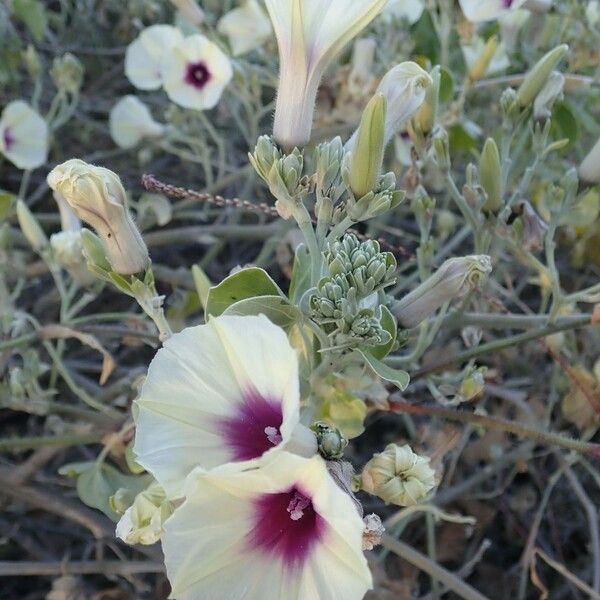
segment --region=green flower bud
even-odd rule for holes
[[[350,188],[356,198],[361,198],[376,188],[380,177],[383,163],[386,108],[386,101],[382,93],[374,96],[368,104],[363,113],[356,141],[352,153],[349,177]]]
[[[49,246],[49,241],[47,237],[36,219],[23,200],[19,199],[16,205],[16,211],[19,224],[24,235],[31,246],[36,252],[40,252]]]
[[[448,134],[445,129],[440,129],[433,139],[433,146],[435,154],[435,159],[437,164],[441,171],[446,172],[450,169],[451,163]]]
[[[414,505],[424,498],[435,486],[435,471],[429,466],[430,459],[414,453],[408,445],[400,446],[393,444],[389,444],[383,453],[378,453],[365,465],[361,477],[363,490],[379,497],[387,503],[402,506],[409,506]]]
[[[315,434],[317,439],[318,452],[327,460],[338,460],[342,458],[344,451],[348,444],[348,440],[344,437],[339,429],[327,423],[319,421],[315,423],[310,427]]]
[[[487,211],[496,211],[501,208],[503,201],[503,185],[502,170],[498,148],[493,138],[488,138],[485,143],[479,162],[479,173],[480,183],[486,193],[487,198],[482,208]]]
[[[520,107],[524,108],[530,105],[535,99],[546,83],[551,73],[566,54],[569,49],[568,45],[563,44],[556,47],[539,60],[527,75],[519,88],[517,92],[517,101]]]
[[[498,48],[499,43],[497,35],[492,35],[487,41],[481,53],[470,68],[468,76],[472,82],[477,82],[485,75]]]
[[[84,73],[84,67],[77,57],[68,52],[61,57],[56,57],[50,70],[50,75],[57,89],[73,94],[78,92],[82,84]]]

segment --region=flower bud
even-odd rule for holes
[[[317,440],[318,452],[327,460],[337,460],[342,458],[345,449],[348,444],[348,440],[344,437],[338,428],[321,421],[312,425],[311,429],[315,433]]]
[[[566,54],[569,49],[568,45],[563,44],[556,47],[541,58],[526,76],[517,92],[517,100],[520,107],[527,107],[532,103],[545,85],[551,73]]]
[[[600,183],[600,138],[582,162],[579,168],[579,176],[584,182],[595,184]]]
[[[73,209],[79,218],[94,227],[103,242],[109,262],[115,272],[125,275],[132,275],[145,270],[149,260],[147,248],[129,213],[126,193],[118,176],[108,169],[93,166],[77,159],[72,159],[52,169],[47,178],[50,188],[60,193]]]
[[[501,208],[503,201],[503,183],[502,170],[498,148],[493,138],[488,138],[485,143],[479,162],[479,172],[480,182],[482,187],[486,193],[487,198],[482,207],[485,211],[495,212]]]
[[[53,234],[50,238],[50,244],[53,252],[54,258],[59,265],[68,271],[73,279],[83,286],[90,285],[96,278],[88,271],[86,258],[84,254],[81,234],[81,230],[67,230]]]
[[[497,35],[493,35],[488,39],[479,55],[470,67],[468,75],[469,79],[473,82],[476,82],[485,76],[498,49],[499,43]]]
[[[16,209],[19,225],[24,235],[31,246],[36,252],[40,252],[48,246],[49,242],[47,237],[36,219],[23,200],[19,199],[16,205]]]
[[[414,327],[430,316],[445,303],[454,299],[462,297],[471,290],[481,285],[492,271],[491,260],[489,256],[483,255],[475,255],[448,259],[437,271],[418,287],[399,301],[394,308],[400,324],[406,328]]]
[[[387,503],[402,506],[409,506],[414,505],[424,498],[435,486],[435,472],[430,466],[430,459],[414,453],[408,445],[400,446],[389,443],[384,452],[376,454],[365,466],[362,473],[362,489],[379,497]]]
[[[435,160],[439,168],[442,172],[446,172],[450,169],[451,161],[448,134],[446,130],[440,128],[440,129],[433,139],[433,147]]]
[[[164,489],[155,482],[144,491],[138,494],[132,504],[125,512],[116,526],[116,535],[125,542],[132,545],[137,544],[150,545],[156,543],[160,538],[163,532],[163,526],[166,520],[170,517],[174,510],[172,503],[167,498]]]
[[[57,89],[73,94],[78,92],[82,84],[84,73],[84,67],[77,57],[67,51],[63,56],[54,58],[50,74]]]
[[[386,101],[383,95],[377,93],[367,105],[363,113],[356,140],[352,153],[349,177],[350,187],[355,197],[359,199],[375,189],[379,180],[382,168],[384,151],[384,139],[386,115]]]

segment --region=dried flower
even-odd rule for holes
[[[126,275],[131,275],[144,271],[148,264],[148,250],[129,212],[127,196],[119,177],[110,170],[88,164],[78,159],[71,159],[54,168],[47,177],[48,185],[65,199],[79,217],[95,229],[103,242],[109,262],[115,272]]]
[[[153,138],[161,136],[165,132],[165,127],[154,120],[147,106],[134,95],[127,95],[119,100],[112,108],[109,115],[109,124],[111,137],[119,147],[127,149],[135,147],[143,138]]]
[[[47,161],[48,153],[48,127],[46,121],[24,101],[18,100],[10,103],[5,107],[0,118],[0,152],[18,168],[30,170],[42,166]]]
[[[383,452],[376,454],[365,466],[361,475],[362,489],[381,498],[387,503],[403,506],[408,506],[416,504],[426,496],[435,486],[435,472],[429,465],[430,459],[415,453],[408,445],[400,446],[390,443]]]

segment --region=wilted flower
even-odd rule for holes
[[[588,183],[600,183],[600,139],[599,139],[584,159],[579,168],[579,175],[582,180]]]
[[[145,490],[137,494],[131,506],[126,510],[116,526],[116,536],[128,544],[133,545],[137,544],[148,545],[156,543],[162,537],[164,524],[174,511],[173,504],[169,501],[163,488],[158,483],[153,483]]]
[[[387,102],[387,108],[385,122],[384,144],[386,147],[392,137],[400,131],[405,123],[419,108],[425,99],[426,88],[433,83],[430,75],[414,62],[404,62],[389,70],[381,81],[374,95],[383,95]],[[347,143],[345,149],[350,152],[355,145],[358,131],[351,138]]]
[[[435,471],[429,466],[430,459],[415,453],[408,445],[400,446],[390,443],[382,453],[375,454],[371,460],[366,464],[361,475],[362,489],[381,498],[387,503],[403,506],[408,506],[416,504],[426,496],[435,486]]]
[[[118,176],[108,169],[92,166],[78,159],[71,159],[53,169],[47,177],[48,185],[62,196],[74,210],[77,216],[94,228],[103,241],[109,262],[115,272],[122,274],[135,274],[144,270],[148,263],[148,252],[144,242],[132,219],[128,209],[127,195]]]
[[[143,138],[152,138],[161,136],[164,132],[164,126],[154,120],[147,106],[134,95],[127,95],[118,101],[112,108],[109,115],[109,124],[111,137],[119,147],[128,149],[135,147]]]
[[[125,73],[130,82],[138,89],[147,90],[152,90],[160,88],[163,82],[163,78],[161,66],[164,58],[177,44],[183,40],[183,34],[175,27],[168,25],[154,25],[147,28],[128,46],[125,59]]]
[[[381,12],[387,0],[332,0],[325,4],[320,0],[265,0],[278,41],[280,60],[280,77],[273,134],[277,142],[288,149],[303,146],[309,141],[318,86],[326,68],[347,43],[359,33]]]
[[[520,8],[527,0],[459,0],[461,8],[465,16],[469,21],[476,22],[494,20],[509,12]]]
[[[229,58],[222,52],[218,46],[202,35],[196,34],[184,39],[177,43],[166,56],[163,63],[164,88],[171,100],[182,107],[200,110],[213,108],[218,102],[225,87],[233,77],[233,70]]]
[[[450,258],[430,277],[413,291],[401,299],[395,306],[396,315],[403,326],[407,328],[414,327],[431,315],[446,302],[463,296],[471,290],[483,283],[492,269],[490,257],[485,255]]]
[[[424,9],[424,5],[422,0],[389,0],[382,14],[390,17],[405,18],[412,24],[416,23],[420,18]]]
[[[19,169],[32,169],[42,166],[47,161],[48,153],[48,127],[46,121],[24,101],[18,100],[10,103],[5,107],[0,118],[0,152]]]
[[[246,0],[241,6],[226,13],[219,21],[217,27],[218,32],[227,37],[234,56],[238,56],[260,47],[272,36],[272,27],[268,17],[257,0]]]
[[[258,464],[256,460],[287,447],[301,436],[300,443],[306,441],[308,455],[316,452],[316,437],[306,427],[299,425],[299,386],[297,357],[284,332],[263,316],[222,316],[210,319],[209,324],[188,328],[170,338],[152,361],[137,404],[137,430],[134,450],[138,461],[164,486],[171,497],[180,494],[185,477],[197,466],[208,469],[228,463],[240,468]]]
[[[318,456],[308,459],[283,452],[261,469],[234,473],[218,469],[208,472],[198,469],[191,474],[185,484],[185,501],[167,522],[162,540],[166,566],[173,594],[179,600],[196,600],[200,598],[243,598],[247,600],[279,600],[283,598],[331,600],[360,600],[372,585],[371,575],[362,550],[363,521],[351,497],[339,487],[328,473],[324,460]]]
[[[186,20],[193,25],[197,26],[203,23],[205,18],[205,14],[198,4],[196,0],[171,0],[172,3],[179,11]]]

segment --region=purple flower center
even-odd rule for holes
[[[311,497],[295,486],[289,490],[281,493],[264,494],[254,501],[254,525],[248,538],[249,550],[258,550],[269,555],[274,555],[282,559],[284,565],[290,569],[301,569],[317,543],[323,540],[326,530],[325,520],[315,511]]]
[[[11,146],[15,143],[15,139],[12,135],[9,128],[6,128],[3,133],[3,143],[6,150],[10,150]]]
[[[211,73],[205,63],[201,61],[202,62],[188,64],[185,77],[185,82],[200,90],[202,90],[212,77]]]
[[[504,9],[505,8],[510,8],[513,2],[513,0],[503,0]]]
[[[243,461],[260,457],[269,449],[279,444],[282,440],[280,430],[283,420],[283,415],[281,401],[273,398],[265,398],[256,389],[245,391],[243,399],[234,416],[219,419],[217,427],[231,451],[235,461]]]

